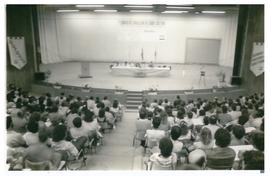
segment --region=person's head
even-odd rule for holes
[[[65,139],[67,130],[66,126],[62,125],[57,125],[53,130],[52,136],[52,140],[55,142],[58,142]]]
[[[218,120],[216,116],[213,115],[209,117],[209,123],[212,125],[216,125],[217,124],[217,120]]]
[[[141,119],[145,119],[146,117],[146,113],[143,112],[139,113],[140,120]]]
[[[238,139],[242,139],[244,137],[245,133],[245,128],[241,125],[233,125],[232,130],[232,134]]]
[[[104,109],[100,109],[98,115],[100,117],[104,117],[105,115],[105,110]]]
[[[46,130],[40,130],[38,134],[38,136],[40,143],[46,143],[47,139],[48,139],[48,132],[47,134]]]
[[[187,123],[183,122],[181,122],[180,125],[181,132],[181,136],[184,136],[188,134],[189,130],[188,125],[187,127]]]
[[[204,128],[202,128],[200,135],[200,139],[203,144],[206,145],[210,144],[212,140],[212,135],[211,130],[206,127]]]
[[[6,129],[7,129],[11,128],[12,124],[12,120],[11,116],[7,116],[6,125]]]
[[[109,107],[105,107],[105,111],[108,112],[110,111],[110,108]]]
[[[241,115],[240,117],[239,115],[238,124],[243,125],[249,120],[249,116],[245,115]]]
[[[160,125],[161,121],[162,120],[158,117],[154,117],[152,121],[153,128],[157,129]]]
[[[180,137],[181,133],[181,128],[180,127],[176,125],[177,126],[173,126],[171,129],[171,132],[170,132],[172,140],[176,140]]]
[[[29,121],[36,121],[36,122],[40,121],[41,115],[39,112],[33,112],[30,117]]]
[[[244,163],[244,169],[247,170],[264,170],[264,154],[262,152],[258,151],[250,150],[252,151],[247,151],[243,153]]]
[[[207,116],[206,115],[203,119],[203,121],[204,125],[208,125],[209,123],[209,117]]]
[[[79,128],[82,126],[82,122],[80,117],[77,117],[73,119],[73,123],[74,127]]]
[[[171,156],[172,151],[173,149],[173,145],[172,141],[168,138],[166,137],[162,137],[164,138],[160,139],[159,144],[159,148],[162,156],[166,158],[170,156]]]
[[[199,116],[205,116],[205,111],[204,110],[200,110],[199,112]]]
[[[262,132],[256,132],[258,131],[254,132],[251,134],[251,142],[255,148],[261,151],[264,151],[264,133]]]
[[[191,164],[196,164],[194,165],[201,167],[199,168],[203,168],[205,164],[206,160],[206,155],[204,151],[200,149],[197,149],[189,153],[188,158],[188,162]]]
[[[27,125],[27,129],[28,131],[33,133],[37,133],[39,129],[38,123],[35,121],[29,121],[29,123]]]
[[[104,96],[104,100],[107,100],[109,98],[106,96]]]
[[[187,115],[188,118],[191,119],[193,118],[193,113],[192,112],[188,112]]]
[[[115,100],[114,99],[112,107],[115,108],[117,108],[119,103],[117,102],[119,101]]]
[[[222,108],[222,113],[225,113],[223,114],[227,113],[228,109],[227,106],[223,105]]]
[[[220,128],[216,131],[215,135],[216,145],[223,148],[228,146],[230,144],[231,140],[231,136],[229,132],[226,129]]]
[[[235,111],[237,110],[237,106],[234,102],[231,107],[232,110]]]
[[[88,110],[84,111],[84,121],[88,122],[92,122],[93,120],[94,113]]]

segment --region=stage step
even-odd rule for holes
[[[142,92],[136,91],[129,91],[128,93],[127,91],[126,97],[127,95],[126,100],[126,106],[127,110],[136,110],[136,111],[138,110],[138,106],[141,105],[143,99],[143,95]]]

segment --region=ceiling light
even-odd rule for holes
[[[150,5],[126,5],[123,7],[132,8],[151,8],[154,6]]]
[[[117,10],[94,10],[94,12],[117,12]]]
[[[209,14],[223,14],[227,12],[223,11],[202,11],[202,13]]]
[[[65,9],[61,10],[57,10],[57,12],[79,12],[81,10],[70,10]]]
[[[144,13],[148,13],[153,11],[151,10],[131,10],[128,12],[133,12]]]
[[[175,14],[184,13],[188,13],[188,11],[164,11],[160,13],[166,13]]]
[[[94,4],[89,5],[85,4],[81,4],[83,5],[76,5],[76,7],[81,8],[95,8],[104,7],[104,5]]]
[[[172,9],[195,9],[195,7],[186,7],[172,6],[168,6],[165,8]]]

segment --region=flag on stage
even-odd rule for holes
[[[142,47],[141,54],[142,62],[144,59],[144,52]]]
[[[250,66],[250,70],[255,74],[253,75],[257,76],[261,75],[264,71],[264,43],[260,43],[254,42],[253,45],[253,49],[251,59]]]
[[[7,39],[9,51],[11,61],[11,65],[12,65],[18,69],[20,69],[24,67],[27,63],[26,53],[24,37],[7,37]]]

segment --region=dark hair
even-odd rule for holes
[[[187,115],[188,118],[191,119],[193,118],[193,113],[192,112],[188,112]]]
[[[203,156],[201,156],[195,163],[197,166],[202,167],[203,167],[204,163],[206,162],[206,158]]]
[[[251,135],[251,139],[252,143],[254,146],[256,148],[261,151],[264,151],[264,133],[262,132],[253,132]]]
[[[27,129],[29,132],[36,133],[38,132],[39,126],[37,122],[35,121],[29,121],[28,126],[27,124]]]
[[[252,151],[247,151],[243,153],[244,162],[245,164],[245,168],[243,169],[248,170],[264,170],[264,155],[261,151],[257,151],[251,150]]]
[[[181,135],[187,135],[189,130],[188,125],[187,127],[187,123],[183,122],[184,123],[180,123]]]
[[[93,117],[94,113],[91,111],[87,110],[85,111],[84,112],[84,121],[88,122],[92,122],[94,120]]]
[[[243,125],[249,120],[249,117],[246,115],[241,115],[238,120],[238,124]]]
[[[172,141],[168,138],[166,137],[162,137],[164,138],[160,139],[159,144],[159,148],[162,156],[167,158],[167,157],[171,156],[172,151],[173,149],[173,145]]]
[[[213,115],[209,118],[209,123],[213,125],[217,123],[217,117]]]
[[[220,147],[226,147],[230,144],[231,140],[231,136],[229,132],[226,129],[220,128],[216,131],[215,135],[216,145]]]
[[[7,116],[6,125],[6,129],[9,129],[12,125],[12,120],[11,116]]]
[[[241,125],[234,125],[232,128],[232,132],[234,136],[238,139],[240,139],[244,137],[245,133],[245,128]]]
[[[199,116],[205,116],[205,111],[204,110],[200,110],[199,112]]]
[[[36,121],[36,122],[40,121],[41,115],[39,112],[33,112],[30,117],[29,120],[30,121]]]
[[[57,125],[53,130],[52,137],[52,139],[54,142],[58,142],[62,140],[66,137],[66,133],[67,129],[66,126],[62,125]]]
[[[109,107],[105,107],[105,111],[108,112],[110,111],[110,108]]]
[[[142,113],[144,112],[140,113],[139,112],[140,119],[145,119],[146,115],[146,113]]]
[[[178,126],[173,126],[171,129],[170,135],[171,133],[171,138],[174,140],[176,140],[180,137],[181,133],[181,128]]]
[[[204,125],[208,125],[209,123],[209,117],[207,116],[206,115],[203,119],[203,121]]]
[[[206,145],[210,144],[212,140],[212,135],[211,130],[206,127],[205,127],[203,128],[202,129],[200,135],[200,139],[203,144]]]
[[[152,123],[153,127],[156,129],[160,126],[161,120],[159,117],[154,117]]]
[[[73,119],[73,124],[76,128],[80,128],[82,125],[82,121],[80,117],[77,117]]]
[[[104,117],[105,115],[105,110],[104,109],[100,109],[98,115],[100,117]]]
[[[223,105],[225,106],[222,106],[222,111],[223,113],[227,113],[228,109],[227,106]]]
[[[40,130],[38,134],[39,140],[42,144],[43,143],[46,142],[48,138],[48,134],[47,134],[46,130]]]

